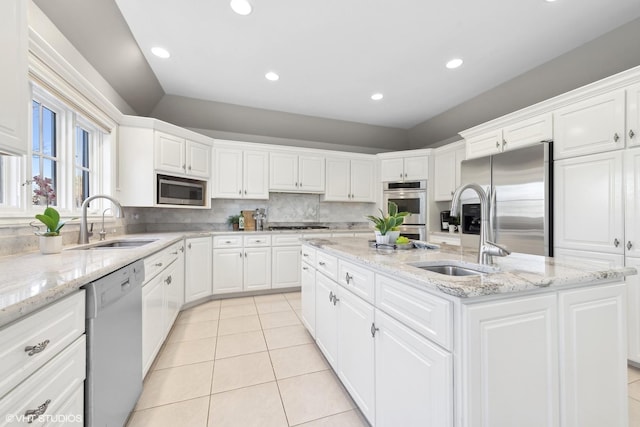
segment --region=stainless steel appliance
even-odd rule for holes
[[[206,181],[204,181],[158,174],[157,177],[157,204],[178,205],[205,206],[207,194],[206,187]]]
[[[427,240],[427,234],[426,224],[427,214],[427,181],[421,181],[399,182],[388,182],[384,183],[383,196],[383,210],[387,215],[388,202],[395,202],[398,206],[398,211],[405,211],[410,213],[405,218],[403,224],[399,229],[401,236],[416,240]]]
[[[85,425],[89,427],[96,426],[124,426],[142,391],[142,300],[141,285],[144,279],[144,262],[139,260],[85,286],[86,290],[87,375],[85,385]]]
[[[481,158],[463,161],[461,168],[461,184],[476,183],[483,187],[489,196],[491,210],[489,219],[494,241],[514,252],[553,256],[553,236],[552,198],[553,180],[552,142],[542,142],[533,146]],[[465,191],[462,196],[462,211],[460,222],[462,246],[477,249],[480,230],[480,204],[475,192]]]

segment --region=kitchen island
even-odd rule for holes
[[[312,239],[303,244],[302,295],[303,322],[364,415],[375,426],[488,426],[627,426],[625,276],[637,273],[632,267],[600,270],[589,265],[560,264],[549,258],[520,254],[495,259],[492,266],[476,266],[477,254],[458,248],[395,250],[371,248],[367,239]],[[419,268],[443,264],[482,271],[483,275],[449,276]]]

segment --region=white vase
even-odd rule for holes
[[[400,235],[400,231],[388,231],[387,234],[389,237],[389,244],[395,244],[396,242],[396,241]]]
[[[39,236],[39,242],[40,252],[43,254],[51,254],[60,253],[62,250],[62,236],[58,235],[59,236]]]
[[[379,232],[381,231],[376,230],[375,233],[376,239],[376,243],[379,244],[388,244],[389,242],[389,235],[387,234],[383,235]]]

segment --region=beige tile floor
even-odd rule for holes
[[[142,394],[129,420],[128,427],[141,427],[185,426],[196,427],[304,426],[359,427],[368,425],[300,322],[300,292],[295,292],[208,302],[181,312],[171,332],[146,378]]]
[[[253,426],[360,427],[368,425],[334,374],[300,322],[300,292],[212,301],[181,312],[165,344],[145,380],[143,392],[129,421],[128,427],[157,427],[182,425],[193,427],[248,427]],[[640,427],[640,369],[628,367],[629,427]]]

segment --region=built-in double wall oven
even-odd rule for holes
[[[400,229],[401,235],[413,240],[427,240],[427,234],[426,224],[427,218],[427,181],[421,181],[397,182],[388,182],[384,183],[383,196],[383,203],[385,214],[388,206],[388,202],[393,202],[397,204],[399,211],[405,211],[409,213]]]

